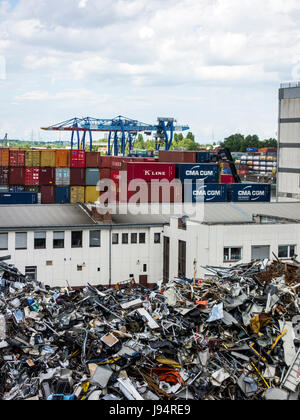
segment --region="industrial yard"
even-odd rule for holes
[[[72,2],[9,0],[0,2],[0,395],[0,401],[97,401],[103,416],[143,418],[198,415],[201,401],[300,401],[300,66],[295,47],[299,44],[299,4],[295,1],[257,2],[194,0],[137,1],[133,0],[77,0]]]

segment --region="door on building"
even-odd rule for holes
[[[170,250],[170,238],[168,237],[164,237],[164,242],[163,261],[163,281],[164,283],[168,283],[169,281],[169,270],[170,264],[169,260]]]
[[[270,246],[252,246],[252,257],[251,255],[252,260],[261,259],[269,259],[270,257]]]
[[[140,275],[139,278],[139,284],[145,287],[149,286],[148,285],[148,276],[146,275]]]
[[[178,252],[178,277],[181,278],[185,278],[186,276],[186,242],[184,241],[179,241]]]

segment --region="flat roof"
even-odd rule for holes
[[[170,217],[158,215],[140,214],[136,215],[132,214],[121,214],[113,215],[112,219],[112,223],[107,224],[103,223],[98,223],[90,216],[89,211],[79,204],[52,204],[48,205],[0,205],[0,230],[33,229],[40,229],[63,228],[68,229],[77,228],[88,229],[116,227],[139,226],[162,226],[169,223]]]
[[[234,224],[255,223],[253,219],[254,216],[264,216],[279,219],[284,219],[290,222],[294,221],[296,223],[300,223],[300,202],[286,203],[234,203],[215,203],[205,204],[203,214],[198,218],[191,217],[190,220],[193,220],[209,224]]]

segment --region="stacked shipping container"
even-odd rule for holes
[[[150,202],[213,201],[227,201],[228,197],[234,201],[245,201],[262,200],[269,201],[268,186],[262,186],[262,191],[253,190],[253,194],[248,192],[255,187],[248,186],[245,192],[236,192],[235,188],[230,188],[234,181],[230,174],[224,174],[225,169],[215,163],[209,163],[209,154],[205,152],[198,152],[160,151],[158,158],[145,156],[133,157],[120,157],[102,156],[96,152],[87,152],[80,150],[23,150],[7,149],[0,149],[0,192],[8,192],[12,194],[23,192],[40,193],[42,204],[80,202],[92,203],[98,200],[100,193],[97,186],[99,180],[110,179],[117,184],[117,201],[124,201],[123,197],[119,198],[120,184],[120,172],[124,170],[127,174],[127,197],[125,201],[129,200],[139,191],[138,187],[132,191],[128,189],[130,181],[137,179],[143,179],[148,184],[148,192],[145,197],[140,198],[139,201]],[[172,188],[169,196],[164,194],[164,184],[157,190],[150,186],[151,181],[166,181],[171,182],[178,178],[182,184],[188,184],[184,189]],[[27,202],[33,200],[20,194],[19,198]],[[14,197],[10,199],[14,202],[18,199]],[[6,198],[2,202],[9,202]]]

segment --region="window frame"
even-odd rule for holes
[[[122,244],[124,245],[128,245],[129,243],[129,234],[127,233],[122,233]],[[125,239],[126,238],[128,239]]]
[[[83,231],[81,230],[82,231],[78,230],[80,231],[71,231],[71,248],[74,249],[79,249],[83,248]],[[76,233],[81,233],[81,245],[73,245],[73,234],[75,234]]]
[[[3,236],[6,235],[6,236],[7,247],[5,248],[1,248],[0,246],[0,251],[6,251],[8,250],[9,240],[9,236],[8,232],[0,232],[0,236],[3,235]]]
[[[131,244],[138,244],[138,234],[136,233],[131,233]],[[133,240],[133,236],[135,235],[136,240],[134,242]]]
[[[241,261],[243,258],[243,247],[241,246],[225,246],[223,250],[223,260],[225,263],[236,262]],[[240,258],[233,258],[232,255],[232,250],[234,250],[235,249],[239,249],[240,251]],[[225,257],[225,250],[229,250],[229,257],[227,260]]]
[[[112,233],[112,245],[119,245],[119,233]],[[114,238],[117,238],[117,241],[114,241]]]
[[[15,232],[15,250],[27,250],[28,248],[28,232]],[[26,246],[22,248],[21,247],[17,247],[17,239],[18,235],[25,235],[26,239]]]
[[[46,249],[47,245],[47,232],[43,231],[35,231],[34,234],[34,249],[37,250],[41,250]],[[36,241],[38,241],[40,240],[44,241],[42,246],[38,246],[36,243]],[[38,238],[37,239],[36,234],[42,234],[46,235],[42,238]]]
[[[160,232],[156,232],[155,234],[154,232],[154,244],[161,244],[161,233]],[[157,242],[155,239],[158,234],[159,239]]]
[[[65,247],[65,232],[63,231],[54,231],[53,234],[53,249],[64,249]],[[55,239],[55,234],[57,234],[58,233],[62,233],[64,237],[63,238],[63,239]],[[63,240],[63,246],[55,246],[55,241],[61,241]]]
[[[100,229],[98,230],[90,230],[89,233],[89,247],[92,248],[100,248],[101,246],[101,231]],[[93,245],[91,242],[91,234],[93,233],[97,233],[95,232],[99,233],[99,245]]]
[[[278,245],[278,258],[282,259],[286,259],[288,260],[296,256],[297,254],[297,245],[293,244],[290,244],[286,245]],[[280,254],[279,249],[285,247],[287,248],[287,257],[280,257]],[[294,248],[294,252],[292,256],[291,254],[291,248]]]
[[[139,244],[146,244],[146,233],[139,233]],[[144,241],[141,241],[141,237],[143,234],[144,238]]]

